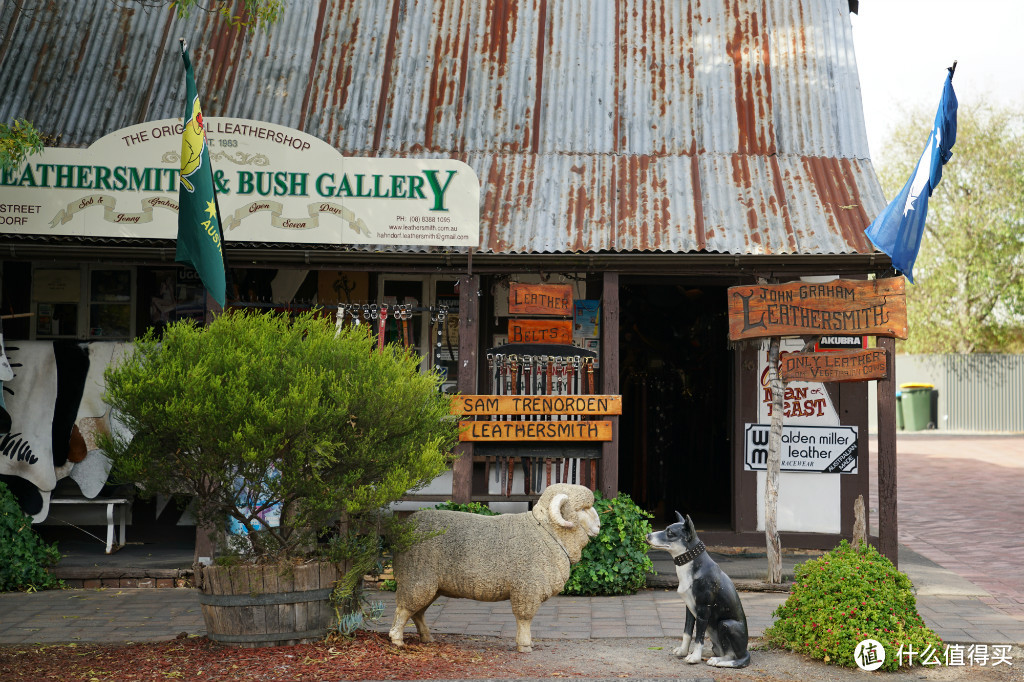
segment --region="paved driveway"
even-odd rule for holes
[[[900,543],[987,590],[993,597],[982,599],[1005,613],[1024,620],[1024,435],[1006,436],[942,435],[931,433],[899,433],[897,441],[898,509],[898,534]],[[871,436],[871,505],[873,522],[877,528],[877,438]]]

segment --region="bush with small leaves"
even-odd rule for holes
[[[648,520],[653,516],[637,506],[625,492],[609,500],[596,490],[594,508],[600,513],[601,531],[583,549],[581,561],[574,566],[562,594],[579,595],[614,595],[635,593],[646,585],[646,576],[653,571],[653,563],[648,554],[649,548],[645,536],[653,530]]]
[[[55,565],[61,556],[56,544],[47,545],[33,529],[31,517],[25,515],[14,496],[4,483],[0,483],[0,592],[13,591],[30,591],[60,587],[61,583],[47,568]]]
[[[927,627],[918,613],[911,580],[873,547],[861,544],[853,548],[844,540],[837,548],[819,558],[797,566],[791,596],[772,613],[778,620],[763,633],[767,644],[807,655],[833,665],[855,667],[854,651],[860,641],[873,638],[884,646],[887,655],[881,669],[896,670],[900,665],[899,650],[925,652],[930,646],[941,662],[942,640]],[[911,663],[921,663],[920,656]]]

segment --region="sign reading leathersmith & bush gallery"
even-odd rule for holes
[[[472,168],[459,161],[448,159],[344,157],[326,142],[300,131],[259,121],[210,117],[206,122],[211,161],[226,241],[402,245],[479,246],[479,182]],[[182,121],[171,119],[137,125],[108,134],[86,149],[47,148],[18,169],[4,170],[0,176],[0,223],[5,232],[29,234],[172,239],[176,237]]]

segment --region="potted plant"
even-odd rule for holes
[[[361,579],[382,556],[382,536],[399,545],[410,541],[411,531],[386,512],[391,503],[432,480],[449,466],[458,428],[436,374],[418,372],[419,358],[394,344],[377,350],[365,326],[335,328],[328,318],[310,312],[291,319],[283,315],[232,311],[218,317],[206,328],[187,320],[167,326],[160,340],[150,333],[135,342],[124,360],[106,370],[107,399],[123,426],[100,443],[113,461],[112,477],[137,484],[142,494],[192,495],[198,526],[217,530],[219,556],[214,565],[197,570],[208,632],[212,639],[242,645],[279,644],[313,640],[358,610]]]

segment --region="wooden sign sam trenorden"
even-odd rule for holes
[[[852,335],[892,336],[907,339],[907,320],[904,277],[873,280],[838,280],[816,283],[798,281],[781,284],[762,284],[734,286],[728,289],[729,335],[731,340],[777,336]]]

